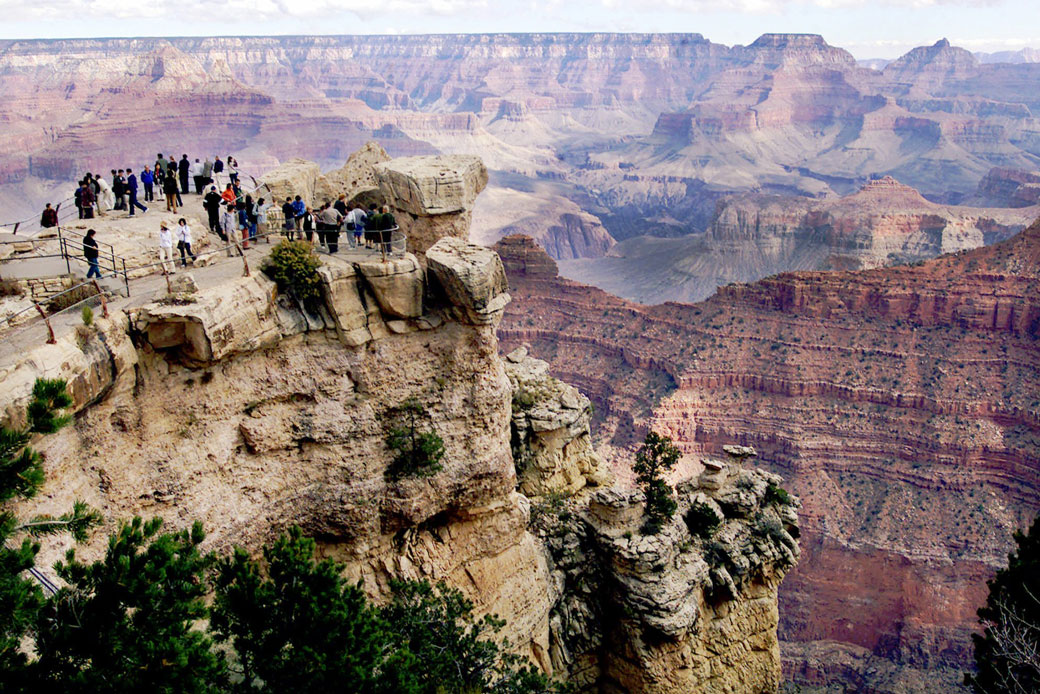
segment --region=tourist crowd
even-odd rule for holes
[[[144,213],[149,209],[137,198],[142,191],[144,202],[165,201],[166,210],[175,214],[183,204],[182,195],[189,195],[189,180],[194,185],[194,194],[203,196],[203,206],[207,213],[209,229],[226,243],[228,255],[239,254],[259,237],[269,238],[269,213],[275,205],[262,197],[255,198],[242,189],[237,161],[232,157],[190,161],[186,153],[177,161],[172,154],[167,159],[160,152],[152,167],[144,166],[138,177],[131,168],[112,170],[108,179],[100,174],[87,173],[80,181],[73,198],[81,220],[104,216],[110,211],[126,211],[131,218],[137,209]],[[338,253],[340,233],[346,233],[349,247],[389,250],[393,231],[397,229],[396,221],[388,207],[371,203],[367,207],[347,203],[342,193],[335,202],[326,201],[314,210],[300,195],[287,197],[281,207],[281,233],[291,241],[297,239],[315,243],[329,253]],[[192,232],[186,220],[180,217],[176,229],[171,231],[166,220],[159,223],[159,258],[164,274],[175,272],[174,246],[178,249],[182,266],[196,258],[192,248]],[[84,256],[90,266],[90,275],[99,275],[95,231],[90,229],[84,242]],[[58,211],[48,203],[41,215],[41,227],[58,226]]]

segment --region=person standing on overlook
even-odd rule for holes
[[[180,252],[183,267],[187,267],[187,256],[191,257],[193,264],[196,259],[196,255],[192,251],[192,236],[190,228],[185,218],[178,219],[178,248]]]
[[[236,160],[229,154],[227,158],[226,166],[230,181],[237,187],[238,185],[238,165]]]
[[[208,157],[203,164],[203,186],[209,185],[213,182],[212,175],[213,170],[213,166]]]
[[[164,183],[167,170],[167,164],[161,153],[159,153],[153,168],[154,183],[158,188],[160,202],[164,199]]]
[[[163,188],[166,199],[166,210],[176,214],[178,201],[177,182],[176,176],[174,172],[168,170],[163,182]]]
[[[219,184],[219,175],[223,172],[224,168],[224,164],[219,156],[215,156],[213,165],[212,170],[212,174],[214,178],[215,183]]]
[[[195,188],[196,195],[202,195],[202,186],[204,185],[202,173],[203,171],[203,167],[201,162],[197,157],[194,162],[190,166],[190,172]]]
[[[127,175],[126,186],[129,198],[128,202],[129,216],[133,217],[135,213],[135,208],[139,209],[143,212],[147,212],[147,207],[142,204],[137,200],[138,184],[137,178],[129,167],[126,170]]]
[[[350,210],[347,216],[347,230],[353,233],[353,248],[359,248],[362,244],[362,239],[367,219],[363,207],[357,206]]]
[[[50,228],[58,226],[58,217],[57,210],[52,208],[50,203],[47,203],[42,213],[41,217],[40,226],[43,228]]]
[[[112,181],[111,188],[114,198],[113,210],[121,210],[125,209],[125,187],[122,175],[122,171],[111,170]]]
[[[98,189],[97,202],[98,215],[103,217],[106,211],[113,209],[114,205],[114,196],[111,188],[100,174],[94,179]]]
[[[163,271],[163,275],[172,274],[176,274],[175,264],[173,261],[173,236],[166,222],[160,222],[159,243],[159,255],[161,266]]]
[[[140,179],[145,191],[145,201],[154,201],[154,176],[148,166],[145,166],[142,172]]]
[[[203,201],[203,205],[207,212],[209,227],[212,232],[220,234],[220,206],[222,199],[221,194],[217,192],[216,186],[211,186],[209,190],[204,197]]]
[[[177,168],[180,182],[181,191],[184,195],[189,193],[188,185],[189,173],[191,166],[187,154],[183,154]],[[183,204],[180,200],[178,204]]]
[[[172,176],[176,181],[179,175],[178,165],[173,155],[170,155],[167,166],[167,170],[168,176]],[[179,187],[175,186],[177,189],[177,198],[176,202],[178,206],[183,206],[183,200],[182,200]]]
[[[83,248],[83,254],[88,263],[89,267],[86,277],[87,279],[96,278],[100,279],[102,275],[99,267],[99,263],[98,259],[99,255],[98,244],[95,238],[96,231],[89,228],[82,242]]]
[[[92,219],[94,216],[94,205],[96,201],[94,194],[86,180],[81,182],[79,194],[79,201],[82,219]]]
[[[301,196],[296,195],[292,204],[294,221],[296,231],[302,231],[302,219],[307,207],[305,203],[302,200]]]

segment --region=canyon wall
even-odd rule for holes
[[[529,241],[511,236],[497,246],[508,269],[513,297],[499,334],[506,351],[522,345],[552,365],[551,373],[578,386],[596,404],[596,448],[625,479],[626,451],[650,428],[670,434],[689,456],[710,455],[732,440],[756,446],[766,467],[784,475],[803,503],[802,560],[781,587],[780,631],[788,675],[806,686],[838,681],[863,692],[949,691],[969,664],[975,612],[986,596],[985,580],[1005,561],[1013,530],[1027,526],[1040,507],[1040,347],[1040,225],[1036,224],[1008,240],[913,265],[859,272],[787,273],[749,285],[722,286],[715,297],[696,305],[641,306],[556,276]]]
[[[706,233],[675,238],[638,237],[621,242],[603,257],[562,261],[560,270],[566,277],[602,288],[618,296],[645,303],[668,301],[699,301],[710,297],[718,287],[734,282],[748,282],[777,273],[794,270],[856,270],[921,261],[945,253],[974,248],[1008,238],[1023,229],[1040,214],[1040,206],[986,207],[942,205],[926,200],[919,192],[887,176],[866,183],[857,193],[837,198],[818,199],[809,197],[746,193],[720,198]]]

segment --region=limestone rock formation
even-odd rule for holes
[[[600,486],[610,483],[611,476],[593,449],[590,434],[591,402],[575,388],[550,376],[548,363],[528,356],[525,348],[521,347],[506,355],[504,364],[513,389],[512,404],[511,444],[518,477],[518,490],[529,497],[538,497],[552,492],[572,496],[587,486]]]
[[[719,202],[705,234],[669,239],[640,237],[627,240],[614,247],[605,257],[562,262],[564,276],[594,285],[628,299],[649,303],[703,300],[719,287],[732,282],[748,282],[788,270],[849,270],[875,268],[930,259],[938,255],[995,243],[1021,231],[1040,214],[1040,207],[1034,203],[1016,209],[935,204],[925,199],[918,191],[887,176],[867,182],[853,195],[823,200],[800,196],[749,193],[723,197]]]
[[[450,235],[461,239],[468,238],[470,217],[475,199],[488,183],[487,169],[479,157],[455,155],[450,157],[432,156],[401,158],[375,166],[380,189],[386,202],[394,209],[398,224],[408,238],[410,251],[421,256],[439,239]]]
[[[738,470],[717,487],[684,482],[677,491],[679,510],[658,535],[642,535],[643,493],[609,489],[596,492],[586,504],[539,508],[532,523],[549,547],[553,577],[564,585],[562,597],[552,610],[553,666],[586,690],[616,693],[717,692],[744,693],[776,691],[781,681],[780,650],[774,635],[778,617],[774,602],[780,582],[799,557],[796,498],[775,499],[780,479],[762,470]]]
[[[306,204],[315,208],[327,201],[334,202],[342,193],[349,202],[365,193],[374,193],[378,187],[375,171],[376,165],[390,161],[390,157],[377,142],[368,142],[351,154],[340,168],[322,173],[319,163],[296,157],[282,163],[263,175],[262,182],[270,200],[276,203],[276,207],[288,197],[300,195]]]
[[[435,278],[461,320],[473,324],[496,324],[503,310],[510,300],[505,272],[498,254],[491,250],[473,245],[449,235],[438,241],[427,251],[426,258],[431,274]]]

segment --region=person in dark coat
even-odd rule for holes
[[[126,170],[127,175],[126,184],[126,188],[128,196],[128,202],[129,216],[134,216],[135,212],[135,208],[139,209],[143,212],[147,212],[147,207],[142,204],[137,200],[138,186],[138,180],[129,167]]]
[[[111,188],[115,200],[113,210],[122,210],[126,209],[125,194],[125,182],[122,175],[122,171],[111,170],[112,183]]]
[[[84,181],[81,187],[79,200],[82,214],[81,218],[86,219],[92,219],[94,216],[94,205],[96,201],[95,196],[88,183]]]
[[[203,201],[203,205],[208,214],[208,219],[210,230],[219,235],[222,233],[220,219],[220,208],[222,197],[215,186],[211,186],[209,190],[204,197]]]
[[[178,165],[178,171],[180,182],[181,192],[185,194],[189,193],[188,186],[189,173],[191,165],[186,154],[184,154]]]
[[[179,196],[176,176],[174,172],[168,171],[166,176],[163,181],[163,188],[166,198],[166,210],[176,214]]]
[[[42,212],[40,224],[42,228],[51,228],[58,225],[58,217],[57,210],[52,208],[51,204],[47,203],[43,212]]]
[[[99,266],[98,256],[99,257],[98,243],[94,237],[96,233],[94,229],[89,229],[82,242],[84,258],[88,261],[89,269],[86,278],[90,279],[95,277],[100,279],[102,276]]]
[[[392,231],[397,228],[397,223],[388,206],[384,205],[379,219],[380,235],[380,247],[383,254],[387,254],[391,249]]]

